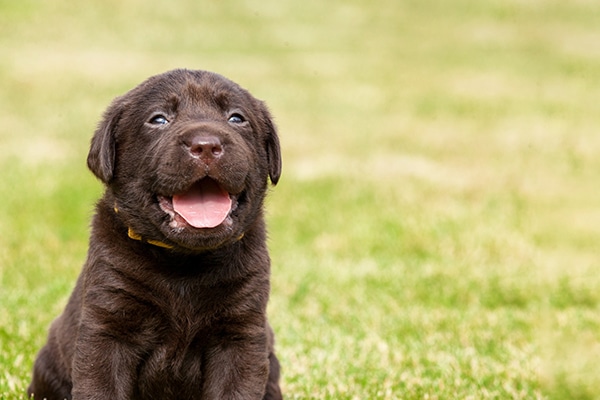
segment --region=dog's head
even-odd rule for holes
[[[276,185],[281,173],[281,156],[276,130],[266,106],[235,83],[219,75],[204,71],[175,70],[150,78],[124,95],[115,99],[106,111],[92,139],[88,160],[89,169],[104,183],[115,199],[120,218],[139,235],[179,248],[197,251],[212,249],[237,239],[262,215],[262,206],[269,179]]]

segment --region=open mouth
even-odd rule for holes
[[[159,204],[162,210],[171,216],[172,219],[170,225],[174,228],[180,228],[187,224],[195,228],[214,228],[222,224],[227,222],[231,223],[230,215],[236,205],[231,195],[226,191],[214,180],[207,177],[196,182],[184,192],[175,194],[171,198],[163,196],[158,196]]]

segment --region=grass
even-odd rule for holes
[[[600,286],[598,248],[600,241],[600,117],[600,7],[594,1],[510,0],[292,2],[288,1],[149,2],[137,0],[84,3],[0,0],[0,83],[0,169],[0,399],[23,399],[35,353],[44,342],[48,324],[62,309],[85,257],[90,214],[102,187],[84,167],[87,147],[96,122],[108,101],[152,74],[176,67],[212,69],[234,79],[268,102],[278,122],[284,153],[284,176],[267,201],[274,277],[270,313],[277,337],[287,399],[597,399],[600,349]]]

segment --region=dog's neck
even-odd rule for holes
[[[162,241],[145,238],[136,232],[130,227],[128,227],[128,237],[131,239],[144,242],[161,248],[169,249],[173,249],[175,246],[162,242]],[[120,213],[119,212],[116,201],[113,208],[116,214]],[[235,240],[236,242],[240,240],[244,237],[244,233],[243,233]]]

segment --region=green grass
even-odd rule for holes
[[[283,369],[282,386],[289,399],[600,399],[597,380],[600,375],[600,139],[600,6],[589,0],[565,1],[543,0],[305,1],[146,2],[138,0],[77,3],[60,0],[50,2],[0,0],[0,169],[0,399],[22,399],[33,360],[45,337],[48,324],[61,311],[85,257],[90,214],[102,187],[84,167],[91,132],[109,101],[150,75],[175,67],[213,69],[242,84],[269,104],[278,123],[284,154],[284,175],[267,202],[273,270],[270,313]]]

